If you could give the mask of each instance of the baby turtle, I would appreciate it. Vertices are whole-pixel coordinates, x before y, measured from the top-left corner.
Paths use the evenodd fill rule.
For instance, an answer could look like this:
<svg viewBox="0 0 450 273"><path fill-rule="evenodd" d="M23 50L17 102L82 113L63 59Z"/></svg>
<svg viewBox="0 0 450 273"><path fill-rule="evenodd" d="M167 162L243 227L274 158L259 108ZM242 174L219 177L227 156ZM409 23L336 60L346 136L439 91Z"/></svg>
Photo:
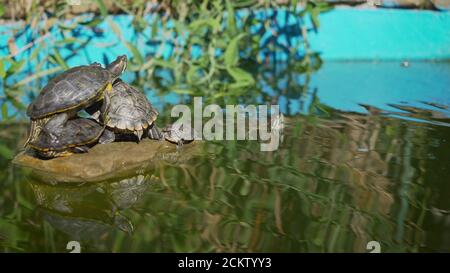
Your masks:
<svg viewBox="0 0 450 273"><path fill-rule="evenodd" d="M56 136L51 136L44 130L42 130L38 137L29 143L29 146L35 150L40 157L47 158L51 158L70 155L70 154L77 153L87 152L88 148L97 142L104 130L105 127L90 119L78 118L76 119L72 119L66 122Z"/></svg>
<svg viewBox="0 0 450 273"><path fill-rule="evenodd" d="M109 100L106 91L112 90L112 84L122 73L126 69L127 63L127 56L121 55L113 62L104 68L99 63L74 67L53 78L41 91L37 98L30 104L27 110L27 114L31 119L30 131L25 146L38 137L41 130L46 130L48 135L55 137L68 119L75 116L78 111L104 98L104 102L105 106L102 110L106 109ZM46 126L50 121L52 121L50 125Z"/></svg>
<svg viewBox="0 0 450 273"><path fill-rule="evenodd" d="M160 139L162 138L161 134L154 124L159 112L153 107L144 94L133 87L120 80L119 80L114 83L113 88L109 96L110 101L108 109L106 110L107 120L105 121L106 129L104 134L99 141L101 143L107 143L115 141L116 136L123 137L134 134L139 142L145 133L150 139ZM91 113L97 109L86 108L87 113ZM97 118L100 114L100 110L92 114Z"/></svg>
<svg viewBox="0 0 450 273"><path fill-rule="evenodd" d="M169 143L177 144L177 149L182 147L183 144L186 144L192 142L196 137L197 136L195 130L189 127L185 131L182 127L184 126L175 126L172 124L170 124L168 125L162 129L162 135L166 141L171 142Z"/></svg>

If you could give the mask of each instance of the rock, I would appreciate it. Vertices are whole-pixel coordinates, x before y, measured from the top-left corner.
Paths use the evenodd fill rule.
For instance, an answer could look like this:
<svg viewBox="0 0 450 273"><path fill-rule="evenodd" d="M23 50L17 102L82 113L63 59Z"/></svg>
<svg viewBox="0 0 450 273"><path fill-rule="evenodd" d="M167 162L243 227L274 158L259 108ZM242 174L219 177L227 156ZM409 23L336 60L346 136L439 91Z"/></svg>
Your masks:
<svg viewBox="0 0 450 273"><path fill-rule="evenodd" d="M117 142L106 144L99 144L90 149L88 153L75 154L65 157L61 157L45 160L34 157L30 152L24 151L18 154L13 160L13 164L17 165L30 170L34 178L38 178L44 182L52 183L65 182L97 182L132 176L153 169L155 165L162 162L175 164L186 161L198 154L200 145L196 141L190 144L186 144L177 152L176 146L165 141L159 141L144 139L140 143L128 142Z"/></svg>

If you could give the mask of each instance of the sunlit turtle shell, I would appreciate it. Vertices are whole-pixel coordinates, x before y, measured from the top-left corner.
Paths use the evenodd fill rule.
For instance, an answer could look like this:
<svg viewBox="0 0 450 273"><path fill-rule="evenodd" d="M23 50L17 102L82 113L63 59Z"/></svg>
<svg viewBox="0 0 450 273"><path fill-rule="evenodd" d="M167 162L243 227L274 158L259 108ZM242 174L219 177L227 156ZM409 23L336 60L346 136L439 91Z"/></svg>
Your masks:
<svg viewBox="0 0 450 273"><path fill-rule="evenodd" d="M29 106L27 110L27 115L32 119L39 119L57 113L77 108L81 109L85 106L101 98L102 93L109 84L112 84L115 79L120 76L121 71L117 74L109 69L101 67L98 63L94 64L74 67L53 78L42 90L37 97ZM126 56L120 56L117 61L126 62ZM126 63L121 66L126 67Z"/></svg>
<svg viewBox="0 0 450 273"><path fill-rule="evenodd" d="M106 127L117 133L131 133L136 135L140 139L144 131L148 128L152 126L158 115L158 111L153 107L144 94L131 86L121 81L118 81L113 85L113 89L110 95L110 101L109 108L107 111L108 120L106 122Z"/></svg>

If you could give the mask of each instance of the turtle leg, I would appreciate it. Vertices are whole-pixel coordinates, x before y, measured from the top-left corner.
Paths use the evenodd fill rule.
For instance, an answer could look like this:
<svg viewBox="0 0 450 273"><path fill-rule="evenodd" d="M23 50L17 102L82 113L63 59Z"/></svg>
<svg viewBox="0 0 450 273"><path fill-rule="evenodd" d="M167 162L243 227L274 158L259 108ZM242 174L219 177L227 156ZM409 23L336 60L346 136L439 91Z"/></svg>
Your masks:
<svg viewBox="0 0 450 273"><path fill-rule="evenodd" d="M69 118L69 114L67 113L60 113L62 114L58 114L53 117L43 126L42 130L46 133L54 140L56 140L59 135L61 135L62 132L66 123Z"/></svg>
<svg viewBox="0 0 450 273"><path fill-rule="evenodd" d="M164 137L158 128L154 123L148 130L147 134L149 139L160 140Z"/></svg>
<svg viewBox="0 0 450 273"><path fill-rule="evenodd" d="M94 112L91 116L95 121L100 122L100 120L101 112L99 111L95 111L97 112Z"/></svg>
<svg viewBox="0 0 450 273"><path fill-rule="evenodd" d="M103 105L103 100L101 100L95 102L84 109L87 113L91 115L91 116L95 121L100 122L101 114L102 116L102 111L101 109Z"/></svg>
<svg viewBox="0 0 450 273"><path fill-rule="evenodd" d="M105 144L110 143L115 141L115 136L114 132L108 129L105 129L99 140L100 145L101 144Z"/></svg>

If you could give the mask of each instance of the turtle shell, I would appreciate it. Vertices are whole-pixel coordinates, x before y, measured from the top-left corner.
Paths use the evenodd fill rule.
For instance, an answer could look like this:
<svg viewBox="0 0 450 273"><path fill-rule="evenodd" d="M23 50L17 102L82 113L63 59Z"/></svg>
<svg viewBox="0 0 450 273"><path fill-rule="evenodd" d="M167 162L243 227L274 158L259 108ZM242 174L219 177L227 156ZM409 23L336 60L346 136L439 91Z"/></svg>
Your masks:
<svg viewBox="0 0 450 273"><path fill-rule="evenodd" d="M60 151L65 150L69 148L87 145L91 144L98 140L102 133L103 133L104 127L100 125L96 122L92 120L88 119L79 118L67 121L60 135L58 135L56 141L49 135L43 131L42 131L37 139L30 143L31 147L40 151Z"/></svg>
<svg viewBox="0 0 450 273"><path fill-rule="evenodd" d="M131 86L121 81L117 81L113 86L113 90L110 94L110 102L107 114L109 119L106 123L107 127L121 131L125 131L132 132L144 130L155 121L158 115L157 110L153 107L144 94Z"/></svg>
<svg viewBox="0 0 450 273"><path fill-rule="evenodd" d="M190 132L192 133L188 134L181 129L179 128L174 127L170 124L161 130L164 136L164 137L168 142L176 144L180 143L186 144L192 142L198 136L193 128L188 128L192 131Z"/></svg>
<svg viewBox="0 0 450 273"><path fill-rule="evenodd" d="M38 96L29 106L27 110L27 115L34 119L39 119L57 113L79 108L80 109L98 99L108 84L112 82L113 78L112 74L106 69L94 64L94 65L77 66L70 69L52 79L42 90Z"/></svg>

